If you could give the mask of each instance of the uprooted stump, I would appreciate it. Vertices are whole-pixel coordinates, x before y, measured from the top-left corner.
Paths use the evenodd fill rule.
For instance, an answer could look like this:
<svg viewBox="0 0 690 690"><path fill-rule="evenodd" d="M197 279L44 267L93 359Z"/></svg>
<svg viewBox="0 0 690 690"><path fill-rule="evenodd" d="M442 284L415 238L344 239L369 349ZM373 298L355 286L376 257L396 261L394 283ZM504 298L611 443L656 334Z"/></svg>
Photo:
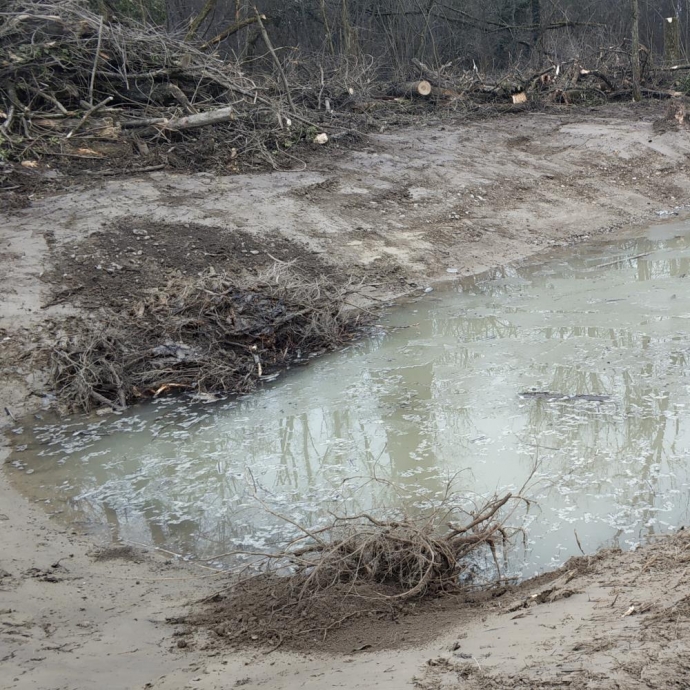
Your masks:
<svg viewBox="0 0 690 690"><path fill-rule="evenodd" d="M319 531L308 533L309 544L285 554L294 572L292 576L300 585L300 598L342 583L391 586L398 592L392 598L407 599L456 589L462 572L464 559L479 546L486 546L494 550L497 537L505 537L501 525L490 521L511 498L509 494L485 507L468 526L460 526L450 522L447 526L449 531L440 534L435 520L418 522L411 519L396 521L381 521L367 514L352 518L336 518L334 524Z"/></svg>
<svg viewBox="0 0 690 690"><path fill-rule="evenodd" d="M370 621L395 621L409 613L418 611L422 602L431 606L445 595L464 596L469 604L478 595L471 574L481 558L489 553L495 563L497 577L487 583L487 589L501 579L497 548L506 546L514 532L506 526L506 521L522 498L509 494L489 501L470 513L455 505L435 509L430 516L389 521L366 514L349 517L336 517L326 526L316 529L300 527L286 517L303 534L292 541L290 548L280 553L256 554L251 568L261 568L261 573L240 577L225 590L206 600L184 622L209 629L225 643L242 645L260 643L272 647L282 644L298 649L326 639L331 634L364 619ZM218 558L240 555L235 552L214 557Z"/></svg>
<svg viewBox="0 0 690 690"><path fill-rule="evenodd" d="M323 280L307 282L286 266L279 266L263 277L246 283L238 283L224 275L211 275L195 280L176 278L127 310L104 310L93 320L78 319L65 324L70 336L51 351L51 380L58 400L64 408L85 411L104 406L119 410L134 402L172 392L189 392L198 396L241 394L249 392L273 373L292 364L306 363L312 355L330 350L352 339L363 325L362 313L346 308L347 288L337 287Z"/></svg>

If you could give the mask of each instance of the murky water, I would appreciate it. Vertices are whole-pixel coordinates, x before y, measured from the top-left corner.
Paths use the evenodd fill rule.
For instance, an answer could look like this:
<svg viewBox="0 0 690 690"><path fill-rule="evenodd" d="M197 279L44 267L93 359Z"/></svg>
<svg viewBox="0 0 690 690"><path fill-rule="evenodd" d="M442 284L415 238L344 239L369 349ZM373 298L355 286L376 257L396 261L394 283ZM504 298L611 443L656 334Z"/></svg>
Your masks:
<svg viewBox="0 0 690 690"><path fill-rule="evenodd" d="M38 421L33 429L16 430L19 449L9 470L22 491L47 503L50 511L108 528L114 537L153 544L193 557L207 558L230 550L268 548L291 535L293 528L256 503L311 525L330 511L419 507L437 499L453 475L456 488L479 494L520 487L537 463L529 494L539 503L525 518L527 546L512 555L512 571L528 576L579 553L575 532L586 552L613 543L625 547L688 522L690 507L690 225L666 225L633 239L570 249L532 266L496 271L390 312L375 337L292 373L247 399L207 406L162 400L119 417L72 421L59 425ZM526 391L546 391L560 396L520 396ZM607 396L602 400L573 396Z"/></svg>

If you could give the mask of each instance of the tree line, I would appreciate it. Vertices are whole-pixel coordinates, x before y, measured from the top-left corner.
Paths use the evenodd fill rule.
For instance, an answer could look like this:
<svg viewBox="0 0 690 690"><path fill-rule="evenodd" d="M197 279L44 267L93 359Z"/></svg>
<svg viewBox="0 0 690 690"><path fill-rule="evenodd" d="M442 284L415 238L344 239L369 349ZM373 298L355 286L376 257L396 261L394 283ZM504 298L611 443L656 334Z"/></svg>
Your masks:
<svg viewBox="0 0 690 690"><path fill-rule="evenodd" d="M679 48L682 52L690 39L690 0L92 0L110 12L125 13L147 21L163 24L170 30L186 33L205 42L221 37L216 43L222 50L243 59L254 59L263 49L254 16L262 14L275 45L326 56L371 55L381 67L396 70L407 67L413 57L437 67L451 62L461 67L490 71L531 62L561 62L606 51L630 54L633 18L637 4L640 46L651 55L663 56L665 28L668 18L677 18L679 30Z"/></svg>

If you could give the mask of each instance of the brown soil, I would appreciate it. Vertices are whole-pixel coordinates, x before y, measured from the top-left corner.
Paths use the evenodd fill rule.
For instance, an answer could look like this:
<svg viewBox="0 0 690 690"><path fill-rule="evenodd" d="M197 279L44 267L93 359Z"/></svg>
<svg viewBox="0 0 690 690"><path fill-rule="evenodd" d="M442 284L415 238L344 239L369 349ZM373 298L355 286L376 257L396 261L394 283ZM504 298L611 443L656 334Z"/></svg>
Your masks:
<svg viewBox="0 0 690 690"><path fill-rule="evenodd" d="M436 634L462 620L470 620L483 610L486 600L492 598L491 592L464 593L455 595L430 596L402 602L393 598L398 592L395 588L371 587L344 585L336 586L317 595L298 600L285 578L270 578L246 582L223 593L218 593L197 607L184 621L190 626L186 631L191 635L199 628L196 643L208 649L262 650L280 649L302 653L313 652L340 654L373 649L392 649L423 644L429 640L429 630L432 625ZM497 596L506 591L504 587L496 591Z"/></svg>
<svg viewBox="0 0 690 690"><path fill-rule="evenodd" d="M304 257L306 249L297 242L279 236L264 243L248 232L230 230L224 225L203 225L196 223L165 223L138 217L125 217L79 240L67 243L54 251L54 268L47 278L55 289L44 308L66 300L87 308L126 306L152 289L165 285L171 277L187 276L193 278L212 269L235 279L241 279L277 262L289 263ZM307 279L335 272L315 256L297 270Z"/></svg>
<svg viewBox="0 0 690 690"><path fill-rule="evenodd" d="M0 378L0 403L5 427L17 427L24 413L35 411L46 388L36 347L54 342L66 317L124 303L171 273L193 275L206 268L251 273L275 260L291 261L306 274L360 279L359 304L369 304L526 257L541 250L681 214L690 198L690 140L684 130L655 131L652 124L664 115L663 105L505 117L462 125L431 125L372 136L361 149L333 158L318 150L305 171L220 177L156 172L145 176L93 179L88 186L32 199L31 206L0 211ZM98 559L81 523L63 526L15 491L0 472L0 675L6 688L70 689L154 687L161 690L271 687L286 690L335 687L400 689L415 681L423 688L543 687L640 688L688 687L688 537L683 533L632 553L605 553L552 593L545 582L527 584L543 603L523 606L524 592L511 593L483 602L434 600L396 621L367 617L327 643L328 652L295 654L262 646L254 652L228 652L204 632L174 636L165 619L186 616L185 603L214 595L220 575L203 568L182 569L161 552Z"/></svg>
<svg viewBox="0 0 690 690"><path fill-rule="evenodd" d="M564 687L593 690L690 687L690 612L687 574L690 562L690 533L685 530L633 553L607 552L592 560L587 570L574 571L570 580L568 565L563 568L564 576L542 590L548 594L545 600L533 594L524 600L524 608L509 607L490 621L492 630L480 629L475 623L467 638L453 653L429 660L425 672L418 677L416 686L422 690L452 689L481 690L504 688L541 688L551 690ZM559 592L566 592L566 600L558 597Z"/></svg>

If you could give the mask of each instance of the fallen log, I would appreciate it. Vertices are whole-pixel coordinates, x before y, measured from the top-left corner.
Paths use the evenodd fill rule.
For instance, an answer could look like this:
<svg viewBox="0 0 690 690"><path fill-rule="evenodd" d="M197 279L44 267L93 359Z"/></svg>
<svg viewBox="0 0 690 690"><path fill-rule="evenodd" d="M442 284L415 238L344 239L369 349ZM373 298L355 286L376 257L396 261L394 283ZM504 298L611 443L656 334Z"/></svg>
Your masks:
<svg viewBox="0 0 690 690"><path fill-rule="evenodd" d="M560 102L569 105L575 102L582 102L594 97L598 97L605 100L614 95L603 91L599 88L595 86L588 86L586 87L573 87L566 89L556 89L553 93L553 101Z"/></svg>
<svg viewBox="0 0 690 690"><path fill-rule="evenodd" d="M550 73L556 71L556 66L552 66L535 74L524 80L523 84L522 91L527 91L534 88L538 84L545 84L549 82Z"/></svg>
<svg viewBox="0 0 690 690"><path fill-rule="evenodd" d="M253 16L250 16L229 26L223 31L211 39L200 46L200 49L205 50L216 45L217 45L242 29L258 21L259 16L263 19L267 19L265 15L257 15Z"/></svg>
<svg viewBox="0 0 690 690"><path fill-rule="evenodd" d="M236 119L236 112L233 105L213 110L169 120L165 124L164 129L176 131L182 131L217 124L225 123Z"/></svg>
<svg viewBox="0 0 690 690"><path fill-rule="evenodd" d="M680 98L684 96L683 92L671 90L662 90L648 89L644 88L641 90L643 97L647 98L664 99L676 98Z"/></svg>
<svg viewBox="0 0 690 690"><path fill-rule="evenodd" d="M432 92L432 86L427 80L421 80L392 86L390 93L394 95L406 97L418 97L427 98Z"/></svg>
<svg viewBox="0 0 690 690"><path fill-rule="evenodd" d="M690 64L677 64L672 66L662 67L656 67L651 69L650 71L653 72L679 71L684 70L690 70Z"/></svg>
<svg viewBox="0 0 690 690"><path fill-rule="evenodd" d="M464 95L456 90L448 88L444 88L432 86L431 92L431 96L439 100L444 99L450 100L460 98Z"/></svg>
<svg viewBox="0 0 690 690"><path fill-rule="evenodd" d="M681 98L684 94L678 91L656 90L657 89L641 88L641 94L644 98L648 98L661 100L677 98ZM622 100L626 98L632 98L632 89L621 89L623 90L616 91L608 95L610 100Z"/></svg>
<svg viewBox="0 0 690 690"><path fill-rule="evenodd" d="M217 124L225 123L236 119L236 111L233 105L225 107L172 119L163 117L157 118L143 118L140 120L129 120L122 123L123 128L132 129L150 127L155 126L162 130L175 131L182 131Z"/></svg>
<svg viewBox="0 0 690 690"><path fill-rule="evenodd" d="M598 70L594 70L580 69L579 73L580 77L586 77L591 76L597 78L601 81L612 91L616 91L616 87L608 76L604 74Z"/></svg>

